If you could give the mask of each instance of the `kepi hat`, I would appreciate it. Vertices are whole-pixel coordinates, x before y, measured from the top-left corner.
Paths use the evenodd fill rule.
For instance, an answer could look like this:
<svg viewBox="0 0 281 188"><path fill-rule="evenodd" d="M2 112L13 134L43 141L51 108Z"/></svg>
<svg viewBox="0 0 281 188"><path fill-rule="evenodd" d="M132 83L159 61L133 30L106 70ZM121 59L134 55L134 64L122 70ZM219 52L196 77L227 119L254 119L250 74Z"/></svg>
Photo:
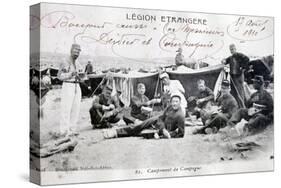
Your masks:
<svg viewBox="0 0 281 188"><path fill-rule="evenodd" d="M252 79L253 82L257 82L261 84L265 83L264 82L264 80L263 76L259 75L255 75L254 79Z"/></svg>
<svg viewBox="0 0 281 188"><path fill-rule="evenodd" d="M222 85L220 85L224 88L229 88L230 86L230 82L229 81L225 79L225 80L222 81Z"/></svg>

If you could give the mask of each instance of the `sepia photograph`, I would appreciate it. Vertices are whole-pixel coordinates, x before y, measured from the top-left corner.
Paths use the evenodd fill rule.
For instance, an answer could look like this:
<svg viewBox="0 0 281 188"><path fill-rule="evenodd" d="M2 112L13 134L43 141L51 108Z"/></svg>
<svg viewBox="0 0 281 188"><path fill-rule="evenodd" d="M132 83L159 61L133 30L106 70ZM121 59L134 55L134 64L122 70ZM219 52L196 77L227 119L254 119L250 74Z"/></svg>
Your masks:
<svg viewBox="0 0 281 188"><path fill-rule="evenodd" d="M269 171L274 171L274 18L265 16L223 14L144 9L45 3L30 6L30 65L29 69L30 101L30 169L31 181L41 185L159 178Z"/></svg>

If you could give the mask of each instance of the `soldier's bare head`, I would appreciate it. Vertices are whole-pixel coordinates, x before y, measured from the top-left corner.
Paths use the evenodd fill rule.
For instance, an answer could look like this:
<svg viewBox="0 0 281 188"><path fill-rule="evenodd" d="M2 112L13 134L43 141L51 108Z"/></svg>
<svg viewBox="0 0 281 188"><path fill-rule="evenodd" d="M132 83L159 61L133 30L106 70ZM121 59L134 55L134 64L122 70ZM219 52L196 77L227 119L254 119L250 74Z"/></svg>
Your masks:
<svg viewBox="0 0 281 188"><path fill-rule="evenodd" d="M181 47L180 46L176 52L181 53L183 52L181 51L183 51Z"/></svg>
<svg viewBox="0 0 281 188"><path fill-rule="evenodd" d="M181 101L181 97L178 95L173 95L170 100L171 105L174 110L178 110L180 107Z"/></svg>
<svg viewBox="0 0 281 188"><path fill-rule="evenodd" d="M110 98L112 93L113 89L110 85L105 85L102 91L104 96L106 97L104 98Z"/></svg>
<svg viewBox="0 0 281 188"><path fill-rule="evenodd" d="M146 89L144 84L143 83L139 83L137 86L137 90L139 94L143 95L145 93Z"/></svg>
<svg viewBox="0 0 281 188"><path fill-rule="evenodd" d="M197 82L197 86L199 91L204 91L206 89L205 82L203 79L199 79Z"/></svg>
<svg viewBox="0 0 281 188"><path fill-rule="evenodd" d="M236 53L236 48L235 44L231 44L229 47L231 55L232 54Z"/></svg>
<svg viewBox="0 0 281 188"><path fill-rule="evenodd" d="M71 57L75 60L79 57L81 50L81 48L79 44L74 44L76 43L72 44L71 49Z"/></svg>

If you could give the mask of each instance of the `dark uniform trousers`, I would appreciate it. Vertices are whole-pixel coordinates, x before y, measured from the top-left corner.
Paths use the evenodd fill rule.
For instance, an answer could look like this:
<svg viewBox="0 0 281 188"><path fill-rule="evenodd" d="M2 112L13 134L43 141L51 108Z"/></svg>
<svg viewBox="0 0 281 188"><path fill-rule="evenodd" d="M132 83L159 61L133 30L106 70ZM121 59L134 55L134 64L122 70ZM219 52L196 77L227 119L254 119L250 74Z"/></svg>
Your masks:
<svg viewBox="0 0 281 188"><path fill-rule="evenodd" d="M228 114L224 113L220 113L213 115L209 116L205 114L201 116L205 117L203 118L202 119L202 123L203 121L205 126L201 129L197 130L198 131L194 134L206 134L205 130L208 128L214 128L214 127L218 130L227 126L228 119Z"/></svg>
<svg viewBox="0 0 281 188"><path fill-rule="evenodd" d="M116 129L118 138L119 137L138 136L141 132L142 130L151 128L157 130L158 130L159 135L163 135L163 130L166 129L168 130L172 138L179 138L184 136L184 132L181 133L180 131L172 130L173 129L164 123L161 119L162 114L158 114L160 115L156 115L144 121L140 124L136 125L129 125L125 127L117 129Z"/></svg>
<svg viewBox="0 0 281 188"><path fill-rule="evenodd" d="M248 109L244 108L240 109L235 113L234 112L232 116L228 122L228 125L233 126L239 122L243 119L247 120L248 122L245 128L248 129L249 133L252 134L259 132L265 129L273 120L273 101L272 97L266 90L260 89L260 90L251 95L251 96L248 102L247 101L247 105L250 109L253 105L253 103L260 104L266 106L266 109L256 113L255 115L249 116L248 113Z"/></svg>
<svg viewBox="0 0 281 188"><path fill-rule="evenodd" d="M231 92L232 94L235 98L240 108L244 108L245 106L245 98L244 83L244 75L242 74L230 74L231 78Z"/></svg>
<svg viewBox="0 0 281 188"><path fill-rule="evenodd" d="M154 128L153 127L154 124L156 127L154 127L158 129L162 128L158 126L157 125L157 121L161 115L162 114L155 116L148 119L142 122L141 124L137 125L129 125L127 126L122 128L116 129L118 137L136 136L139 135L142 130L150 128Z"/></svg>
<svg viewBox="0 0 281 188"><path fill-rule="evenodd" d="M223 113L220 113L216 114L212 120L209 120L211 121L207 123L207 127L216 127L218 131L221 127L222 128L226 127L228 119L229 119L228 116L228 114Z"/></svg>
<svg viewBox="0 0 281 188"><path fill-rule="evenodd" d="M206 128L213 128L215 127L217 131L222 128L226 127L227 125L228 120L231 118L232 114L236 112L238 110L238 106L236 101L234 97L230 94L222 94L217 100L218 107L219 106L221 106L221 112L215 114L211 114L202 110L202 113L205 112L205 114L201 115L202 121L204 123L205 127L200 130L199 132L203 134L205 133Z"/></svg>
<svg viewBox="0 0 281 188"><path fill-rule="evenodd" d="M93 107L91 107L90 112L89 110L91 120L91 124L97 128L110 128L112 123L116 123L122 118L120 113L117 113L105 119L102 119L102 114L97 111L98 110Z"/></svg>
<svg viewBox="0 0 281 188"><path fill-rule="evenodd" d="M263 130L272 122L272 118L269 116L265 116L264 114L260 113L254 114L256 115L250 116L248 114L248 109L244 108L241 109L239 109L236 113L235 112L227 123L229 126L233 127L243 119L247 120L248 122L246 126L247 130L248 128L249 133L253 134L259 132Z"/></svg>
<svg viewBox="0 0 281 188"><path fill-rule="evenodd" d="M235 98L240 108L245 108L244 102L245 98L244 88L243 84L244 80L244 70L247 70L248 68L249 58L245 55L241 53L236 53L226 59L226 64L229 64L230 66L230 75L232 80L231 81L231 90L232 94Z"/></svg>

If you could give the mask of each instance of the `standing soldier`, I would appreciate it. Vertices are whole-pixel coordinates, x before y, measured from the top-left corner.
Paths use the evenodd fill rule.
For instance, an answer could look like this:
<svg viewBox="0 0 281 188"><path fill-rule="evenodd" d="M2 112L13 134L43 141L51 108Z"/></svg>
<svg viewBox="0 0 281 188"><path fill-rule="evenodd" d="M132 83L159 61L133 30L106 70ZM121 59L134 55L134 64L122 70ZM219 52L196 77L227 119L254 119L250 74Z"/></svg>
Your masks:
<svg viewBox="0 0 281 188"><path fill-rule="evenodd" d="M180 46L176 52L179 52L176 54L175 61L176 66L180 66L183 65L189 68L195 69L199 69L200 67L199 63L197 62L193 59L191 57L185 58L182 52L183 52L183 50Z"/></svg>
<svg viewBox="0 0 281 188"><path fill-rule="evenodd" d="M236 46L233 44L229 45L230 53L233 54L223 61L224 64L229 64L230 68L231 86L231 90L233 95L237 101L240 108L245 107L244 101L245 103L245 98L244 85L243 87L244 81L244 70L248 68L249 58L245 55L236 51Z"/></svg>
<svg viewBox="0 0 281 188"><path fill-rule="evenodd" d="M180 48L175 52L178 52L175 58L175 64L178 66L182 65L186 65L186 63L184 59L184 57L182 53L182 48Z"/></svg>
<svg viewBox="0 0 281 188"><path fill-rule="evenodd" d="M88 74L94 73L93 72L93 66L90 60L88 60L88 63L85 68L85 73Z"/></svg>
<svg viewBox="0 0 281 188"><path fill-rule="evenodd" d="M91 60L88 60L88 62L86 66L85 67L85 74L84 83L83 81L80 85L82 91L82 95L84 96L88 96L91 95L92 91L93 92L91 88L91 84L90 80L87 75L92 74L93 72L93 66Z"/></svg>
<svg viewBox="0 0 281 188"><path fill-rule="evenodd" d="M83 70L81 64L77 60L80 54L81 49L79 44L72 44L71 49L71 54L60 66L58 74L58 78L63 81L61 95L61 108L60 131L60 136L70 136L77 135L77 123L79 115L81 98L81 90L79 85L80 79L79 73L81 76Z"/></svg>

